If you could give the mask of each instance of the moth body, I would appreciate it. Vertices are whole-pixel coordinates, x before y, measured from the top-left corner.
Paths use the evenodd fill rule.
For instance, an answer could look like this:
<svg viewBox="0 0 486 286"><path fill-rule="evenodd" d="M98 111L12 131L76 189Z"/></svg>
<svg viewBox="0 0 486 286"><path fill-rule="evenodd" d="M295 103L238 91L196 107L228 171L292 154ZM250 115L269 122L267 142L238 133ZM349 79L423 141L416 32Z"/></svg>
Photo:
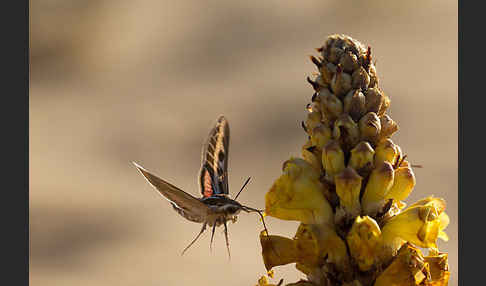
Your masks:
<svg viewBox="0 0 486 286"><path fill-rule="evenodd" d="M206 223L210 226L216 225L217 226L223 225L225 222L229 221L236 222L237 216L243 207L240 203L225 196L212 196L214 197L205 198L201 199L203 203L208 204L210 211L206 220Z"/></svg>

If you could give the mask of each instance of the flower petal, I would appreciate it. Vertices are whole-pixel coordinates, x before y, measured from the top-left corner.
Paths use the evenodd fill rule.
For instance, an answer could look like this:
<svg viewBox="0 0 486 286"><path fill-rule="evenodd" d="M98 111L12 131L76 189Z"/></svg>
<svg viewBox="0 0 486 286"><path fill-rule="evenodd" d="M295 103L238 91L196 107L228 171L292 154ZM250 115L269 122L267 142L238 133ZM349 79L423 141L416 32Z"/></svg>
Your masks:
<svg viewBox="0 0 486 286"><path fill-rule="evenodd" d="M265 214L284 220L293 220L300 221L304 223L315 224L328 223L332 224L333 216L332 209L329 203L325 198L323 194L326 190L324 185L319 180L320 173L310 164L304 160L296 158L292 158L284 164L284 173L276 180L265 198L266 204Z"/></svg>

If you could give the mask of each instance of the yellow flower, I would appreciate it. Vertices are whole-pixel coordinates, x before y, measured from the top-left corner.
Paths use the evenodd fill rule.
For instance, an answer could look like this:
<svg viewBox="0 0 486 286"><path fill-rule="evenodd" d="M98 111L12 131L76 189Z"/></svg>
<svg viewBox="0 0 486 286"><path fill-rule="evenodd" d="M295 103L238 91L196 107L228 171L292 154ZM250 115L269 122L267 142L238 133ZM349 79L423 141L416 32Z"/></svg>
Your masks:
<svg viewBox="0 0 486 286"><path fill-rule="evenodd" d="M336 233L333 226L327 225L311 225L301 223L294 238L297 243L297 247L299 255L299 260L295 267L306 274L310 274L311 271L322 263L323 259L327 257L327 262L333 263L341 271L347 269L349 262L345 243Z"/></svg>
<svg viewBox="0 0 486 286"><path fill-rule="evenodd" d="M401 167L396 169L394 173L394 181L392 186L385 196L385 199L389 199L392 198L398 201L406 199L409 195L413 189L416 183L415 177L413 172L410 167Z"/></svg>
<svg viewBox="0 0 486 286"><path fill-rule="evenodd" d="M267 236L264 230L260 234L260 240L262 247L262 254L265 266L268 271L274 267L291 263L296 263L296 268L304 273L308 275L322 266L323 261L327 258L327 262L333 263L339 270L345 270L349 263L347 253L345 242L337 235L332 226L326 225L305 224L301 223L293 239L287 238L282 236L274 235Z"/></svg>
<svg viewBox="0 0 486 286"><path fill-rule="evenodd" d="M402 212L388 220L382 229L382 233L385 244L390 243L397 237L423 248L437 248L436 243L438 237L446 241L449 239L443 230L447 227L449 220L448 215L444 212L445 206L445 201L438 198L429 197L418 202L407 208Z"/></svg>
<svg viewBox="0 0 486 286"><path fill-rule="evenodd" d="M312 165L316 170L320 172L322 168L321 162L320 158L321 156L318 157L314 152L318 152L317 150L313 150L315 151L313 152L309 150L312 150L312 146L310 145L310 141L302 147L302 155L303 159Z"/></svg>
<svg viewBox="0 0 486 286"><path fill-rule="evenodd" d="M320 150L322 150L325 145L330 141L332 137L332 132L331 130L328 126L320 124L313 129L311 134L311 138L310 138L313 145L314 146L315 146Z"/></svg>
<svg viewBox="0 0 486 286"><path fill-rule="evenodd" d="M282 278L278 284L273 284L269 283L268 278L265 276L261 276L261 277L258 281L258 283L254 286L280 286L282 284L283 280Z"/></svg>
<svg viewBox="0 0 486 286"><path fill-rule="evenodd" d="M351 151L351 156L348 165L353 168L359 172L362 169L371 168L373 164L373 159L375 152L371 146L368 142L362 141L354 147Z"/></svg>
<svg viewBox="0 0 486 286"><path fill-rule="evenodd" d="M400 249L398 255L393 261L379 276L375 281L374 286L406 286L423 285L422 283L430 280L430 273L428 263L426 263L419 249L415 248L409 244L404 244Z"/></svg>
<svg viewBox="0 0 486 286"><path fill-rule="evenodd" d="M296 158L292 158L284 164L284 172L275 182L265 197L266 207L265 211L267 215L286 220L294 220L309 224L321 224L325 223L332 224L333 214L332 209L329 203L325 198L323 194L326 190L324 186L319 180L320 174L311 164L302 159Z"/></svg>
<svg viewBox="0 0 486 286"><path fill-rule="evenodd" d="M345 210L353 216L355 216L359 214L361 210L359 199L361 189L362 181L362 177L357 174L353 168L347 167L342 172L335 176L336 192L340 200L340 204L345 208Z"/></svg>
<svg viewBox="0 0 486 286"><path fill-rule="evenodd" d="M365 217L357 216L355 221L346 239L352 256L358 263L360 270L365 271L369 271L379 258L378 254L381 240L381 231L375 220L368 216L363 216Z"/></svg>
<svg viewBox="0 0 486 286"><path fill-rule="evenodd" d="M343 105L339 98L337 97L326 88L325 88L320 91L318 96L321 106L321 113L324 118L322 120L327 123L333 121L342 113L343 109Z"/></svg>
<svg viewBox="0 0 486 286"><path fill-rule="evenodd" d="M392 187L394 179L394 170L391 164L385 161L382 161L377 164L375 168L372 172L365 188L364 194L361 201L362 207L365 214L373 216L378 212L383 205L385 197L391 187Z"/></svg>
<svg viewBox="0 0 486 286"><path fill-rule="evenodd" d="M308 139L302 147L302 159L292 158L284 163L282 175L275 181L265 197L265 213L278 219L300 221L299 227L293 238L261 233L262 256L267 270L277 266L293 263L298 270L305 274L306 279L285 286L306 286L329 285L354 286L446 286L450 275L447 262L447 254L440 253L436 244L437 238L448 239L444 231L449 222L445 209L445 202L441 199L429 197L421 200L408 207L403 201L409 196L416 183L414 173L402 150L389 137L398 130L398 124L386 113L391 101L380 86L371 48L345 35L331 35L318 50L319 56L310 58L320 72L313 79L307 78L315 91L307 108L308 115L302 125ZM258 286L275 286L267 281L270 274L260 280ZM428 256L424 258L418 247L428 248Z"/></svg>
<svg viewBox="0 0 486 286"><path fill-rule="evenodd" d="M322 154L322 164L325 171L326 179L332 182L334 181L334 176L340 172L345 168L344 155L343 151L337 141L330 141L324 148Z"/></svg>
<svg viewBox="0 0 486 286"><path fill-rule="evenodd" d="M388 138L384 140L381 140L378 144L375 149L375 164L378 162L386 161L390 163L390 164L394 164L397 158L398 154L396 146L391 139Z"/></svg>
<svg viewBox="0 0 486 286"><path fill-rule="evenodd" d="M342 114L334 123L333 134L333 138L339 141L343 148L348 150L356 145L359 141L360 137L360 133L358 125L356 122L354 122L350 115L346 114Z"/></svg>
<svg viewBox="0 0 486 286"><path fill-rule="evenodd" d="M273 267L297 262L299 254L298 253L296 243L294 240L282 236L272 235L267 235L265 231L260 232L260 241L262 248L262 255L266 269L270 271Z"/></svg>
<svg viewBox="0 0 486 286"><path fill-rule="evenodd" d="M297 269L306 274L311 273L314 268L318 266L319 260L323 258L325 254L320 251L318 238L315 235L313 231L312 226L301 223L298 228L294 238L299 256L299 261L296 265Z"/></svg>
<svg viewBox="0 0 486 286"><path fill-rule="evenodd" d="M381 131L381 123L379 118L376 113L372 112L369 112L361 118L358 123L361 135L361 137L367 141L371 142L375 142L378 138L379 135Z"/></svg>
<svg viewBox="0 0 486 286"><path fill-rule="evenodd" d="M317 109L316 111L312 111L309 113L305 122L305 125L309 132L311 132L314 128L320 124L322 118L321 114Z"/></svg>
<svg viewBox="0 0 486 286"><path fill-rule="evenodd" d="M447 286L450 274L448 270L448 257L447 253L438 253L434 255L425 256L425 260L429 265L431 277L431 281L427 281L426 286Z"/></svg>

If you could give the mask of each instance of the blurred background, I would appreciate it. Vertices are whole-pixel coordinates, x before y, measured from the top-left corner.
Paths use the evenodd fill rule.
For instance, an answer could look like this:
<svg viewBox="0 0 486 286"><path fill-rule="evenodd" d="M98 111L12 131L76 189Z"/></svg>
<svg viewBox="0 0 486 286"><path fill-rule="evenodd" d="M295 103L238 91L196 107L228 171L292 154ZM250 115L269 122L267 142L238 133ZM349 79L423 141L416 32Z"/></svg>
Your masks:
<svg viewBox="0 0 486 286"><path fill-rule="evenodd" d="M217 230L213 252L209 251L209 233L205 234L183 257L180 253L199 231L200 226L185 220L157 195L131 164L135 161L188 192L199 195L196 178L200 165L201 145L219 114L226 114L231 126L230 188L233 195L249 175L253 179L238 200L259 209L264 207L264 195L281 171L281 164L292 155L300 155L300 149L306 138L299 124L306 116L305 106L314 92L304 79L316 70L308 58L330 33L345 33L372 47L381 86L392 100L390 115L401 127L392 139L408 154L411 163L425 166L415 170L417 185L407 203L432 194L446 199L451 222L448 228L450 242L439 241L440 250L449 252L451 275L450 285L457 285L458 254L457 247L457 141L457 1L448 0L372 1L184 0L172 1L83 0L35 0L30 3L31 24L30 133L30 220L31 242L30 285L108 286L113 285L252 285L265 273L258 236L262 227L256 214L242 214L237 223L229 226L232 260L228 260L222 230ZM297 223L267 218L271 233L293 236ZM288 284L303 277L292 264L276 269L275 283L283 276Z"/></svg>

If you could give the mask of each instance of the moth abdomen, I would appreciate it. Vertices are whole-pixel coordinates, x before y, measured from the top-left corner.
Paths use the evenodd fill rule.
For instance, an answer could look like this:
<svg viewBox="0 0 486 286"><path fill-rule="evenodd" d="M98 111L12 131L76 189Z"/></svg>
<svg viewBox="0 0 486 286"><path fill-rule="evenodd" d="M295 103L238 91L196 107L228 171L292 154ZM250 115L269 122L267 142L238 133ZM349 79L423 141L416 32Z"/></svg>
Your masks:
<svg viewBox="0 0 486 286"><path fill-rule="evenodd" d="M201 223L205 221L205 220L206 219L201 216L196 215L192 215L188 212L187 212L180 208L175 204L173 203L171 203L173 209L183 217L190 221L198 223Z"/></svg>

